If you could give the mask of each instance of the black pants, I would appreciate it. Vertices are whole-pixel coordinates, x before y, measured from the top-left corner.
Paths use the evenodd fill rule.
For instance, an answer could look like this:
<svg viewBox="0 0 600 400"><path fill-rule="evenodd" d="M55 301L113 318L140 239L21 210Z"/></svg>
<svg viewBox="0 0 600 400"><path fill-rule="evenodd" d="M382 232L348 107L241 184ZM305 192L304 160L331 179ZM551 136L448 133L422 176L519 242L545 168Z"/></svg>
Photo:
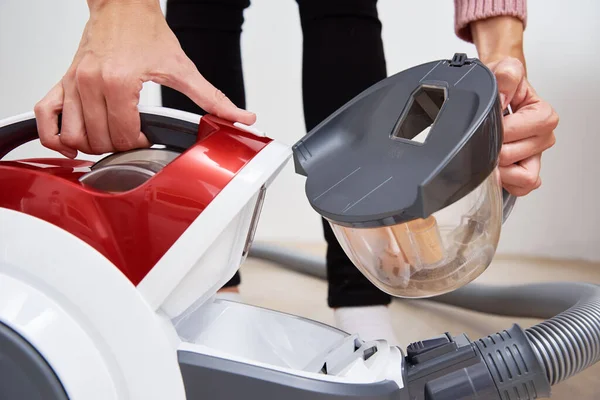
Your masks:
<svg viewBox="0 0 600 400"><path fill-rule="evenodd" d="M366 88L387 76L386 65L381 36L381 24L378 18L376 0L297 0L303 34L303 62L302 81L303 101L306 130L310 130L349 100ZM167 4L167 22L178 38L184 51L196 65L202 75L231 99L233 103L242 108L246 106L240 44L244 9L250 5L249 0L169 0ZM364 277L344 253L327 222L323 220L324 234L327 244L328 305L334 308L340 307L388 304L391 298L379 290ZM162 92L163 106L203 114L202 110L184 95L164 86ZM225 286L233 286L240 283L239 273Z"/></svg>

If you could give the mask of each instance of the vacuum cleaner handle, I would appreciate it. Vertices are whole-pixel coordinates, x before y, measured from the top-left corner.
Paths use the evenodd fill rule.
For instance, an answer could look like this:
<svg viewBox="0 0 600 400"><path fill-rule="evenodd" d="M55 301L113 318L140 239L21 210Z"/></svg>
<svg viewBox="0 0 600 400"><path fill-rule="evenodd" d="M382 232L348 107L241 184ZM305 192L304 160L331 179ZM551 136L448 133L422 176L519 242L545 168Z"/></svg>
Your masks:
<svg viewBox="0 0 600 400"><path fill-rule="evenodd" d="M141 124L141 130L152 144L161 145L177 151L184 151L196 142L199 127L200 115L162 107L139 107ZM39 138L35 115L31 112L0 121L0 159L13 150L23 144ZM59 114L59 130L62 117Z"/></svg>

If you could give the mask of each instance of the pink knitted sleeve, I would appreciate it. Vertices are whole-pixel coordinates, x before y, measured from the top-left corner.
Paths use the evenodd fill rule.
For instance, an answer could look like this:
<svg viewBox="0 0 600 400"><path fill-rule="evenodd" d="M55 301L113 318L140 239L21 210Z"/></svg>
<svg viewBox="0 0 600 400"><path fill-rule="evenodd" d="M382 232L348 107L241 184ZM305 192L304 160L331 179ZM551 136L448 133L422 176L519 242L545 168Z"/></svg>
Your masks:
<svg viewBox="0 0 600 400"><path fill-rule="evenodd" d="M472 36L469 27L470 22L497 16L513 16L519 18L523 23L525 28L527 21L527 0L454 0L455 6L455 31L458 37L468 42L472 42Z"/></svg>

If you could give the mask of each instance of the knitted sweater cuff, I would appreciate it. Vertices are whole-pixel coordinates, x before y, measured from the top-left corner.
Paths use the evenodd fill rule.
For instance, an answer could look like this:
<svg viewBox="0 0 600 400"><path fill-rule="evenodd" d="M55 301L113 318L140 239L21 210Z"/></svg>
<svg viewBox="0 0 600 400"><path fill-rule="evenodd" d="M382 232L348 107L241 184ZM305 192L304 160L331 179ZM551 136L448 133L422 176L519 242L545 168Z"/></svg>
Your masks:
<svg viewBox="0 0 600 400"><path fill-rule="evenodd" d="M527 22L527 0L454 0L455 6L455 33L459 38L468 42L473 42L469 23L479 20L500 16L512 16L522 20L525 29Z"/></svg>

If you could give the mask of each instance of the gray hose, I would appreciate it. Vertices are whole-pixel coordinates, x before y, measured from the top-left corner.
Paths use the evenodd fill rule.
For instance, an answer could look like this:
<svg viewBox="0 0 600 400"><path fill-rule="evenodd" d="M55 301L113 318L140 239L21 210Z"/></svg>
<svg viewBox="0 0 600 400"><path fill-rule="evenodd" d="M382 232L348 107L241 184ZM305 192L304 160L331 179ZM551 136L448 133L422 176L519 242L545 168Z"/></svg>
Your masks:
<svg viewBox="0 0 600 400"><path fill-rule="evenodd" d="M600 360L600 287L591 283L553 283L535 284L512 287L500 287L472 284L448 294L431 299L438 302L484 313L508 316L538 318L546 320L525 330L528 338L536 352L545 369L549 384L554 385L586 369Z"/></svg>
<svg viewBox="0 0 600 400"><path fill-rule="evenodd" d="M260 259L279 264L297 272L317 277L322 279L326 279L326 265L323 257L304 254L298 251L284 249L280 246L257 242L255 242L250 249L249 253L249 257Z"/></svg>
<svg viewBox="0 0 600 400"><path fill-rule="evenodd" d="M429 299L433 301L484 313L507 316L544 319L546 320L525 330L526 334L546 372L549 383L554 385L586 369L600 360L600 286L586 283L544 283L507 287L491 286L472 283L451 293ZM250 252L250 256L283 265L299 272L322 278L326 277L325 261L322 257L307 256L300 252L281 248L277 246L255 243Z"/></svg>

